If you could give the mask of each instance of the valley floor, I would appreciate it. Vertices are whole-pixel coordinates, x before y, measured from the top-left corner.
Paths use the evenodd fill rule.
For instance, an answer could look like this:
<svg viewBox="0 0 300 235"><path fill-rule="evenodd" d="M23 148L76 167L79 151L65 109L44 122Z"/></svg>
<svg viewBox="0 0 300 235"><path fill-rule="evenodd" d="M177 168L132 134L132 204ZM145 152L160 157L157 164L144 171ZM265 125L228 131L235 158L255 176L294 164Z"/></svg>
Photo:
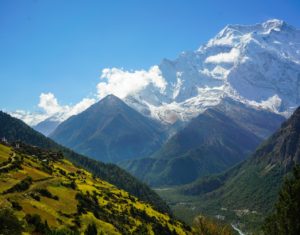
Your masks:
<svg viewBox="0 0 300 235"><path fill-rule="evenodd" d="M154 189L170 206L176 217L191 225L193 224L193 221L196 216L201 215L212 217L216 219L220 220L232 225L233 228L239 235L250 234L254 231L259 233L259 228L258 224L260 224L263 222L262 215L255 211L252 211L246 208L236 209L232 209L224 207L217 201L211 200L207 200L207 198L202 198L198 196L188 196L181 194L179 189L176 187L168 187L164 188L156 188Z"/></svg>

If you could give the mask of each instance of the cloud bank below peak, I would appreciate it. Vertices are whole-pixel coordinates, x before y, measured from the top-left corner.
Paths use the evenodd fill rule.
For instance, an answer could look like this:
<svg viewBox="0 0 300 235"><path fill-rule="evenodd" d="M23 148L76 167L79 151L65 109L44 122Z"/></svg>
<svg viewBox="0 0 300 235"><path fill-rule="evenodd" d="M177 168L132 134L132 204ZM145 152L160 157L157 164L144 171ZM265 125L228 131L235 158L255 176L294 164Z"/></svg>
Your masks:
<svg viewBox="0 0 300 235"><path fill-rule="evenodd" d="M137 70L129 71L118 68L104 68L100 76L100 81L96 87L96 94L94 94L94 98L84 98L79 102L74 105L61 105L53 93L49 92L40 94L38 106L39 110L37 112L33 112L22 110L17 110L13 112L10 112L11 115L22 120L28 124L34 126L43 121L49 118L56 121L63 121L72 116L80 113L102 98L108 95L113 94L122 99L130 95L137 93L150 85L152 85L157 88L162 92L166 89L167 83L163 77L158 66L153 66L146 70Z"/></svg>

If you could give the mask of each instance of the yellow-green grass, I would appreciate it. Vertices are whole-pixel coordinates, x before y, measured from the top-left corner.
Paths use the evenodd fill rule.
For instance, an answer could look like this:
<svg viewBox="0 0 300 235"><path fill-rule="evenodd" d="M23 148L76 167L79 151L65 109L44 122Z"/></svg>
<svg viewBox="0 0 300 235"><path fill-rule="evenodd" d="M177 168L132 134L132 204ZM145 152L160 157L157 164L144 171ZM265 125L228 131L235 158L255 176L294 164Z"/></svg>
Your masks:
<svg viewBox="0 0 300 235"><path fill-rule="evenodd" d="M2 145L0 145L0 163L7 161L13 152L12 151L10 147Z"/></svg>
<svg viewBox="0 0 300 235"><path fill-rule="evenodd" d="M83 230L84 231L85 231L88 225L94 223L98 228L102 228L99 230L101 231L105 234L120 235L120 234L114 226L110 224L105 222L106 221L99 220L92 214L94 213L89 212L88 213L82 216L81 218L84 225Z"/></svg>
<svg viewBox="0 0 300 235"><path fill-rule="evenodd" d="M34 199L25 199L20 202L20 206L21 205L23 209L22 209L25 214L36 214L40 215L43 220L47 220L49 226L57 227L59 225L57 221L58 216L59 217L57 212L48 207L47 205L42 202L35 201Z"/></svg>
<svg viewBox="0 0 300 235"><path fill-rule="evenodd" d="M47 166L51 168L54 173L50 174L42 170L43 163L37 158L32 156L24 155L24 159L20 169L14 169L7 173L0 173L0 193L2 193L20 182L28 176L32 177L32 182L29 188L20 192L14 192L0 195L0 205L13 206L8 200L18 202L23 210L15 212L19 219L24 219L26 214L37 214L41 216L42 221L46 220L50 228L67 228L75 225L74 220L76 215L79 220L81 225L78 229L82 234L90 223L95 223L99 231L103 231L106 234L121 234L117 227L100 216L96 218L92 211L88 211L85 213L78 213L78 208L79 202L76 198L76 194L86 195L94 198L95 202L108 217L112 217L116 214L127 217L127 222L121 225L130 233L135 231L140 225L145 224L148 229L148 234L153 234L152 227L150 222L145 223L142 217L132 215L131 211L133 208L140 213L145 213L148 217L156 220L156 222L164 226L168 226L170 230L175 230L177 234L187 234L183 226L180 222L172 220L172 224L169 216L161 213L155 210L149 205L141 202L136 198L108 183L98 178L93 178L92 174L82 169L77 168L67 160L50 161ZM7 147L0 145L0 156L4 155L8 158L14 151ZM50 192L52 196L57 196L58 200L44 196L39 193L40 188ZM72 188L70 184L73 180L76 184L76 188ZM38 195L40 199L36 199L31 195ZM30 233L30 227L24 230Z"/></svg>
<svg viewBox="0 0 300 235"><path fill-rule="evenodd" d="M13 152L12 152L11 148L3 145L0 145L0 165L3 162L7 161L11 156Z"/></svg>
<svg viewBox="0 0 300 235"><path fill-rule="evenodd" d="M27 172L29 176L31 176L34 181L40 180L45 178L52 177L49 174L38 169L31 167L27 166L23 166L24 172Z"/></svg>
<svg viewBox="0 0 300 235"><path fill-rule="evenodd" d="M50 205L58 211L64 212L65 214L69 214L76 213L77 207L77 201L75 198L77 191L73 190L69 188L61 187L50 186L46 188L54 195L58 196L59 198L59 200L58 201L51 199L48 200Z"/></svg>
<svg viewBox="0 0 300 235"><path fill-rule="evenodd" d="M80 190L84 193L86 193L88 190L88 192L92 192L96 190L97 190L94 186L86 183L83 183L79 182L81 183L76 182L79 189Z"/></svg>
<svg viewBox="0 0 300 235"><path fill-rule="evenodd" d="M4 177L0 175L0 194L12 187L12 185L14 185L20 181L13 178Z"/></svg>
<svg viewBox="0 0 300 235"><path fill-rule="evenodd" d="M60 168L61 169L65 171L67 172L65 173L74 173L78 170L80 169L77 168L68 161L67 160L63 160L60 162L56 162L54 163L54 167Z"/></svg>

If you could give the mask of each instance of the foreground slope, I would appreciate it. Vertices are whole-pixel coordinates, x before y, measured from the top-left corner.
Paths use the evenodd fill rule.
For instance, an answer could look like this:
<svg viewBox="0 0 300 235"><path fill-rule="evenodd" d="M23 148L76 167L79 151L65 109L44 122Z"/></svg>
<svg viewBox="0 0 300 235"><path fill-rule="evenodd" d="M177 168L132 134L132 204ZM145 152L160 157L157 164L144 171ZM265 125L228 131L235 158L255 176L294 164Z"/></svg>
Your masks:
<svg viewBox="0 0 300 235"><path fill-rule="evenodd" d="M169 208L163 200L146 185L142 183L125 171L113 164L106 164L88 158L72 151L58 144L34 130L20 120L12 117L5 113L0 111L0 138L5 137L9 142L18 141L44 148L50 150L62 151L66 158L77 165L83 167L102 179L128 192L142 200L151 204L160 211L165 212L170 212Z"/></svg>
<svg viewBox="0 0 300 235"><path fill-rule="evenodd" d="M164 144L161 149L151 156L151 158L146 158L128 161L120 164L124 168L142 180L154 186L171 185L178 185L192 182L198 178L214 173L222 172L237 163L243 160L254 151L263 138L269 135L279 127L284 118L279 115L266 111L252 108L230 99L226 99L217 106L210 108L193 120Z"/></svg>
<svg viewBox="0 0 300 235"><path fill-rule="evenodd" d="M160 147L162 143L164 135L162 130L163 126L156 122L142 115L127 105L121 100L115 96L109 95L83 112L70 118L59 125L50 137L59 143L71 148L81 153L105 162L116 162L132 158L144 156L148 156Z"/></svg>
<svg viewBox="0 0 300 235"><path fill-rule="evenodd" d="M75 231L82 233L87 229L88 225L95 224L98 231L107 234L187 234L189 229L188 227L164 214L157 211L149 204L142 202L137 198L107 182L95 177L87 171L81 168L76 167L70 162L64 159L62 153L45 150L20 143L16 143L16 147L6 146L0 143L0 199L1 209L8 208L12 209L19 219L23 221L23 228L25 232L32 233L45 233L49 230L68 229L72 230L73 235Z"/></svg>

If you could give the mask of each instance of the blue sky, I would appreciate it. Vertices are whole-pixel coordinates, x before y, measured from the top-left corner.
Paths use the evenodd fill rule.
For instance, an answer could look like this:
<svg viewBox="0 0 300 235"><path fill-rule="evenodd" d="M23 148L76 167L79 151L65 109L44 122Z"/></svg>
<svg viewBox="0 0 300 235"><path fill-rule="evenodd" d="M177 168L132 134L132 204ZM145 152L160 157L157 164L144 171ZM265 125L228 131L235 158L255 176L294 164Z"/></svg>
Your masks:
<svg viewBox="0 0 300 235"><path fill-rule="evenodd" d="M0 103L0 109L11 111L18 109L33 111L38 110L39 95L43 92L52 92L63 105L75 104L85 97L92 97L96 92L96 87L103 68L114 67L129 69L147 69L152 65L157 64L164 58L174 59L180 52L187 50L194 50L211 38L227 24L249 24L258 23L273 18L282 19L300 29L300 1L279 0L275 1L266 0L234 1L152 0L131 0L125 1L109 0L105 1L53 0L19 0L0 0L0 78L1 82Z"/></svg>

